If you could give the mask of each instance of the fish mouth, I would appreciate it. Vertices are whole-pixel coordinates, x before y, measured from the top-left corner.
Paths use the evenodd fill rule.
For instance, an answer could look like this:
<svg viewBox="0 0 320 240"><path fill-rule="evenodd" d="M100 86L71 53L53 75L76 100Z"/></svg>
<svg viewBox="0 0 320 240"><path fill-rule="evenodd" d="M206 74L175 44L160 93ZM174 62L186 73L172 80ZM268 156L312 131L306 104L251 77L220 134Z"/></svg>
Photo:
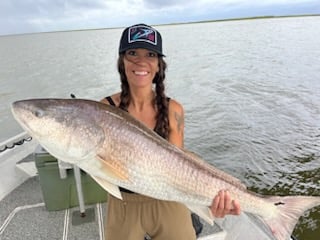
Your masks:
<svg viewBox="0 0 320 240"><path fill-rule="evenodd" d="M11 107L11 111L16 121L21 125L24 130L28 131L29 129L26 123L27 121L27 117L30 112L29 113L28 105L25 100L20 100L22 101L17 101L13 102Z"/></svg>
<svg viewBox="0 0 320 240"><path fill-rule="evenodd" d="M13 116L16 120L22 127L22 128L28 132L31 130L29 125L28 122L34 119L38 119L44 117L45 113L45 111L36 103L38 102L33 99L29 99L31 100L21 100L13 102L11 107L11 111L13 115Z"/></svg>
<svg viewBox="0 0 320 240"><path fill-rule="evenodd" d="M21 100L22 101L16 101L12 103L11 109L12 113L16 120L20 120L23 113L24 111L25 113L26 106L25 101Z"/></svg>

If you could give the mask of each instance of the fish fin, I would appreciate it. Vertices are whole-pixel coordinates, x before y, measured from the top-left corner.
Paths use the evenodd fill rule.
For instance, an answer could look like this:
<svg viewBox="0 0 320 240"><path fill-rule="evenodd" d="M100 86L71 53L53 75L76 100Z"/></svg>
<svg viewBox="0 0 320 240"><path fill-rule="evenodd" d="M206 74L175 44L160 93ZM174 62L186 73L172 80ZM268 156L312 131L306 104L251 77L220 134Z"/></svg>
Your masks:
<svg viewBox="0 0 320 240"><path fill-rule="evenodd" d="M272 197L266 198L267 201L272 203L276 206L276 210L274 214L270 217L266 218L262 218L265 223L269 226L273 234L277 240L289 239L299 218L305 211L318 205L320 205L320 197L304 196L292 196L280 197L274 196L276 197Z"/></svg>
<svg viewBox="0 0 320 240"><path fill-rule="evenodd" d="M110 162L106 160L102 157L99 155L97 155L98 160L102 163L102 170L106 172L109 176L115 178L115 179L124 180L128 181L128 175L126 170L122 168L118 168L110 163Z"/></svg>
<svg viewBox="0 0 320 240"><path fill-rule="evenodd" d="M186 205L190 210L191 211L195 213L209 224L213 226L214 224L214 217L211 212L209 208L210 207L205 206L193 205L188 204Z"/></svg>
<svg viewBox="0 0 320 240"><path fill-rule="evenodd" d="M118 198L122 200L122 196L118 186L115 185L99 177L91 175L92 178L103 188L109 193Z"/></svg>

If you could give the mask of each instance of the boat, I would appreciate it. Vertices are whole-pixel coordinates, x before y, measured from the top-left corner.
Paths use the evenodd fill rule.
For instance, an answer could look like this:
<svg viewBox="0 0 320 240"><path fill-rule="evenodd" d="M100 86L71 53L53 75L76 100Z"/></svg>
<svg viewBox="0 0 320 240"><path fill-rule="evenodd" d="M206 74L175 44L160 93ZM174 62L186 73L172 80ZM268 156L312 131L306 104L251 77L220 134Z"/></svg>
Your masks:
<svg viewBox="0 0 320 240"><path fill-rule="evenodd" d="M56 159L44 150L36 140L32 139L26 132L22 132L0 144L0 172L1 176L0 187L0 239L5 240L13 239L18 240L51 239L104 240L104 222L106 213L106 209L107 193L93 181L91 181L89 176L77 167L64 163ZM200 240L226 240L231 233L226 232L222 227L224 223L219 221L212 226L202 221L203 228L197 239ZM264 228L266 238L258 238L268 240L273 239ZM44 161L49 161L48 165L43 169L40 168ZM48 174L49 171L55 171L55 176ZM145 236L145 240L151 240L150 236ZM92 195L92 189L96 190ZM90 189L90 194L86 193ZM291 240L296 240L292 236Z"/></svg>

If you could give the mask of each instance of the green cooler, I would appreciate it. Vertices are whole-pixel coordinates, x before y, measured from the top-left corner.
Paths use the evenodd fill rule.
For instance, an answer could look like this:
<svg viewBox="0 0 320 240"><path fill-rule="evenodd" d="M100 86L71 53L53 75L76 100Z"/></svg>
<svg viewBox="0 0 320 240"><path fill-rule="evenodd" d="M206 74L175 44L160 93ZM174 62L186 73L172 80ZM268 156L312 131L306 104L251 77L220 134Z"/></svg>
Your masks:
<svg viewBox="0 0 320 240"><path fill-rule="evenodd" d="M74 170L71 168L66 170L66 175L62 178L60 173L59 168L58 160L45 151L41 153L35 153L35 162L38 172L42 191L44 200L46 207L49 211L66 209L72 207L79 206L75 177L74 176ZM83 199L85 204L92 204L100 202L105 202L107 199L107 192L98 184L85 172L81 171L81 182L83 195Z"/></svg>

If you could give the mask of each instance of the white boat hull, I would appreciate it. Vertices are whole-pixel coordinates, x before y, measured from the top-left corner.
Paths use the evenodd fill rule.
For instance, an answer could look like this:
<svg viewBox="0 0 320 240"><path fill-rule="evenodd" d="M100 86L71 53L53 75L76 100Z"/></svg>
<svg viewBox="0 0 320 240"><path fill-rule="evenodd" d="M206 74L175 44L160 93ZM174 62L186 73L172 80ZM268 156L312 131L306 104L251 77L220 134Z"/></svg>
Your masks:
<svg viewBox="0 0 320 240"><path fill-rule="evenodd" d="M23 145L18 145L12 148L13 149L8 149L0 153L0 174L1 178L0 185L0 200L1 200L14 189L17 187L30 177L33 173L34 168L29 171L30 172L23 171L17 167L17 163L35 151L36 147L40 144L37 141L32 139L31 141L25 141ZM0 144L0 149L2 150L6 148L6 146L9 147L13 146L16 142L22 141L29 138L29 135L25 132L24 132ZM23 169L29 169L27 167Z"/></svg>

